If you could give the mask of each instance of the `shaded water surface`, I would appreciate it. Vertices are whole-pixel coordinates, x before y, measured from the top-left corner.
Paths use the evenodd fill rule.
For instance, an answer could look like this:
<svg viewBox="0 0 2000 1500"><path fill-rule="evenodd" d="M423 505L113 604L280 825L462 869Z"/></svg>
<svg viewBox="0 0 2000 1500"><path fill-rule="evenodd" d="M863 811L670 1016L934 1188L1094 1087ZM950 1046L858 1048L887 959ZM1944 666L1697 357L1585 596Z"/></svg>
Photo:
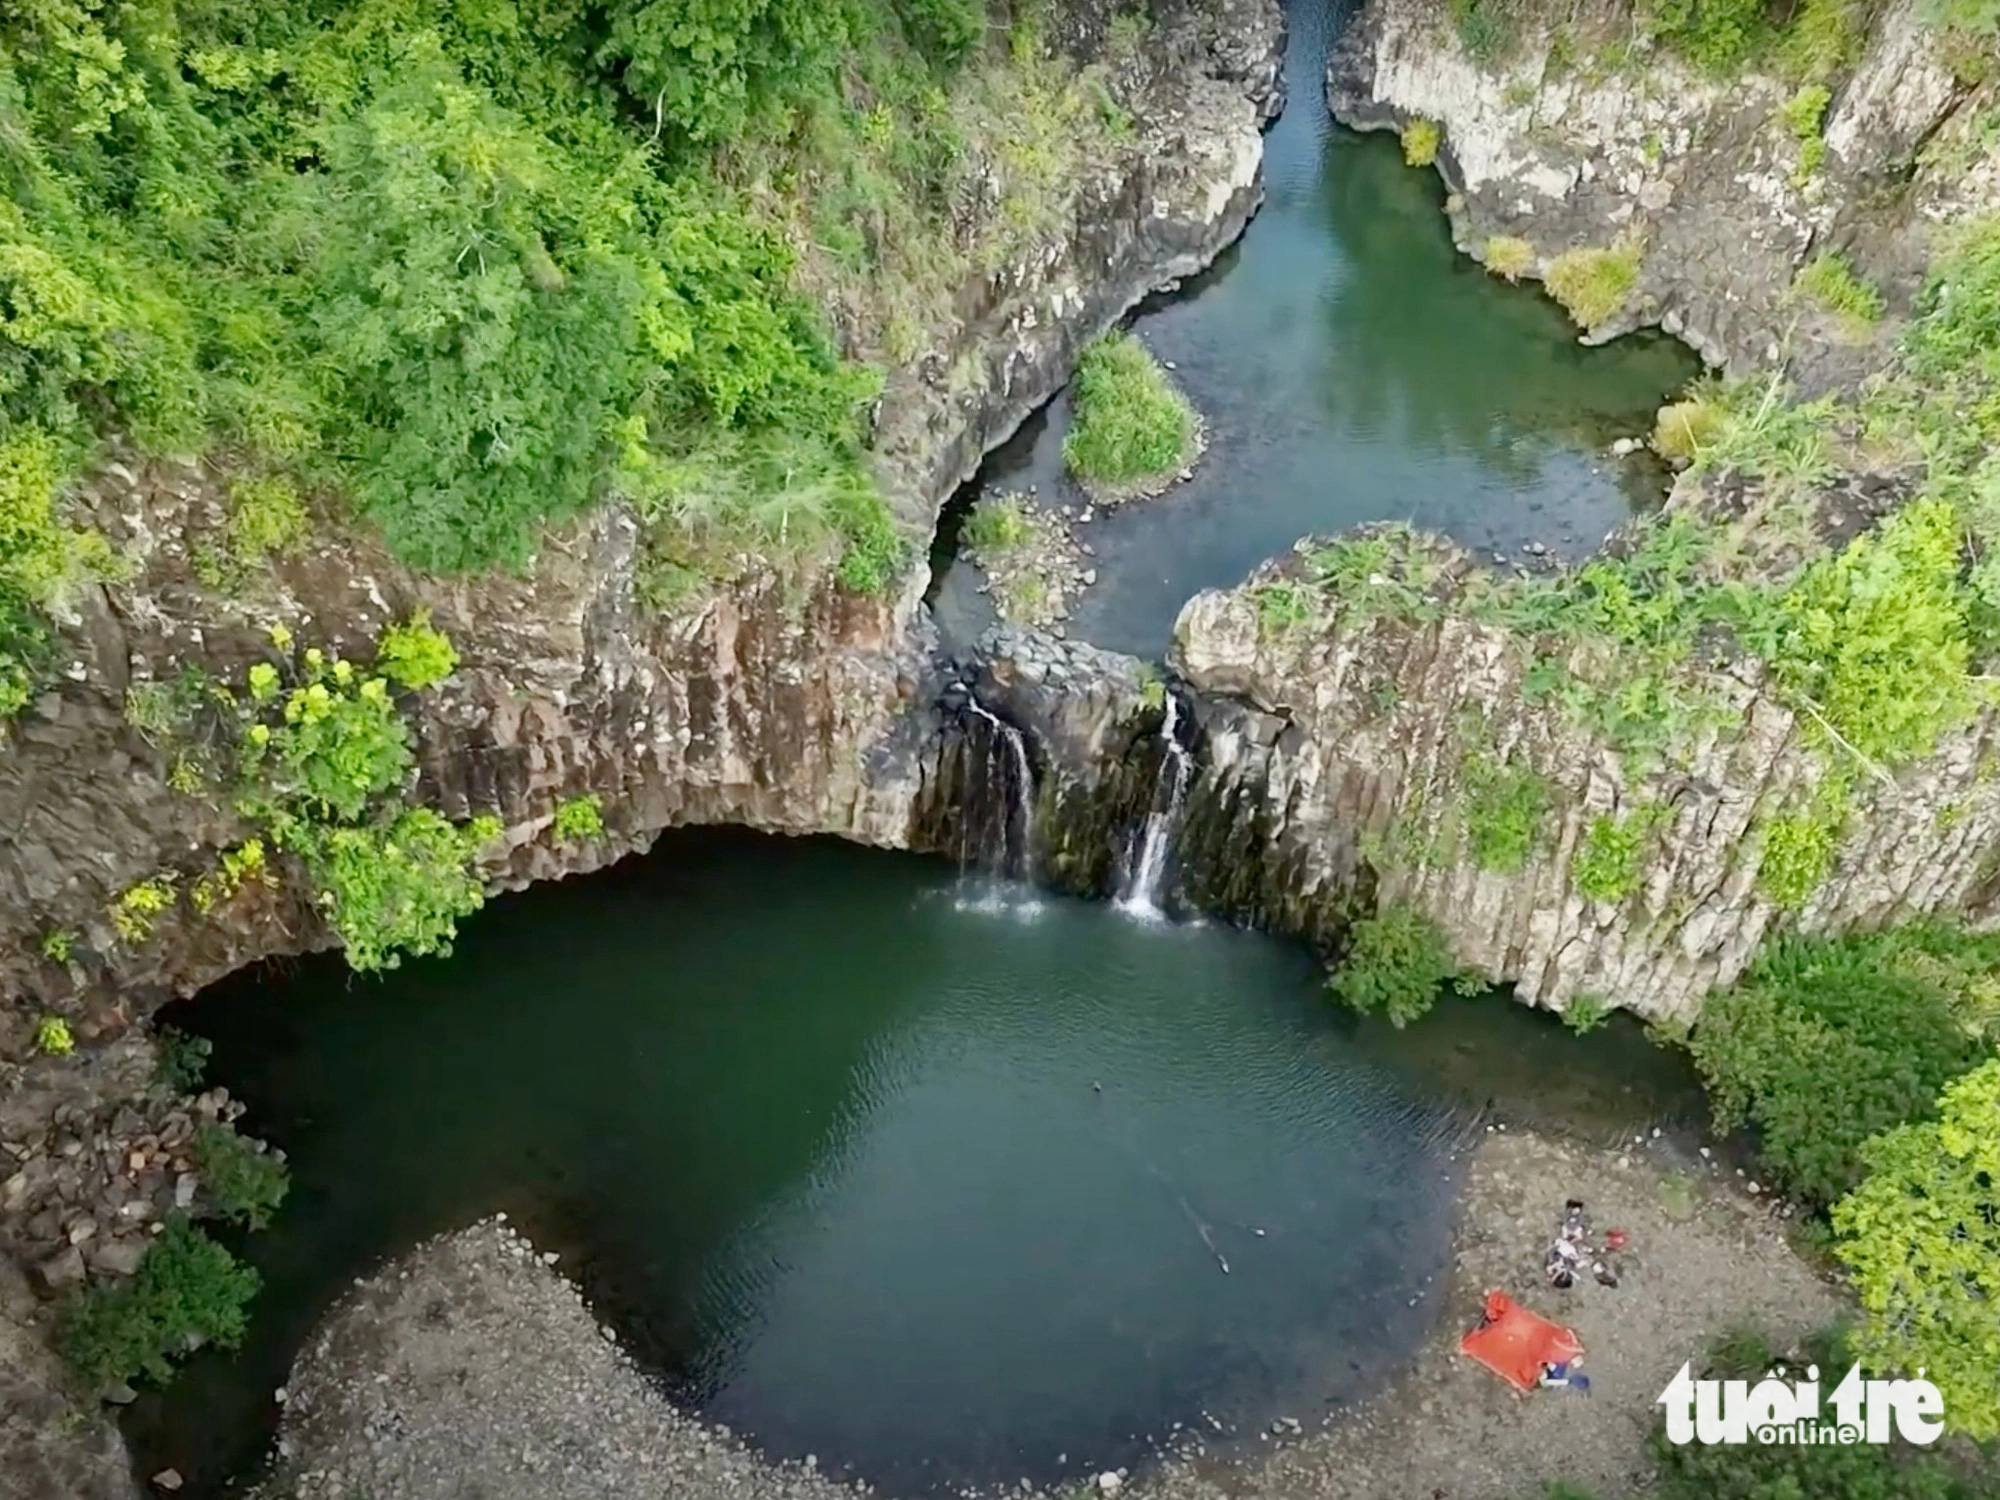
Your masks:
<svg viewBox="0 0 2000 1500"><path fill-rule="evenodd" d="M253 1468L276 1414L270 1399L312 1323L353 1277L422 1238L503 1209L564 1260L635 1351L680 1396L764 1446L913 1495L950 1483L1046 1481L1139 1460L1178 1421L1253 1431L1282 1415L1310 1422L1382 1383L1413 1351L1438 1311L1455 1204L1448 1140L1494 1093L1547 1094L1552 1115L1608 1056L1627 1082L1601 1102L1620 1128L1683 1107L1682 1083L1500 1000L1456 1003L1438 1029L1395 1032L1334 1013L1309 954L1295 945L1217 925L1140 922L1108 906L963 883L949 864L828 842L686 832L607 872L500 899L465 926L457 953L373 981L351 977L332 955L227 980L169 1016L216 1045L209 1075L249 1103L248 1124L291 1154L294 1192L272 1228L243 1246L266 1280L243 1352L198 1358L164 1398L148 1397L127 1423L146 1473L171 1462L204 1494Z"/></svg>
<svg viewBox="0 0 2000 1500"><path fill-rule="evenodd" d="M1408 520L1517 561L1530 540L1568 557L1589 552L1613 526L1663 493L1662 474L1647 456L1613 460L1604 451L1615 437L1646 432L1657 404L1698 370L1692 353L1666 337L1639 336L1585 349L1564 314L1535 289L1505 285L1453 250L1435 172L1406 168L1392 135L1360 136L1331 124L1321 84L1338 10L1312 0L1293 0L1286 63L1289 104L1266 140L1267 201L1241 241L1203 276L1141 310L1135 331L1175 372L1209 423L1211 444L1193 479L1158 499L1101 516L1081 528L1101 577L1071 618L1073 633L1113 649L1160 655L1180 605L1200 589L1231 584L1302 536L1384 519ZM1069 417L1064 395L989 459L973 491L1034 489L1041 501L1075 507L1082 499L1063 477L1059 446ZM972 569L961 562L942 581L936 604L948 630L974 632L988 615Z"/></svg>

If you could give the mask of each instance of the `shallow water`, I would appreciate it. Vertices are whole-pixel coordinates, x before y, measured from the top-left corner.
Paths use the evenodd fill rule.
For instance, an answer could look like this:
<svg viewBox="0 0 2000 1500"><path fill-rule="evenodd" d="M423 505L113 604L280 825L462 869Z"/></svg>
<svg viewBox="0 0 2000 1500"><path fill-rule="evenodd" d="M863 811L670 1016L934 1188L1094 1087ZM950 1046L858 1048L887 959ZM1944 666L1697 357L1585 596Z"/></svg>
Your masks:
<svg viewBox="0 0 2000 1500"><path fill-rule="evenodd" d="M248 1125L291 1153L295 1187L276 1223L242 1247L266 1279L244 1351L199 1357L164 1397L148 1396L127 1422L144 1473L173 1463L200 1496L253 1469L276 1414L269 1398L314 1320L353 1277L421 1238L504 1208L575 1274L633 1348L680 1396L764 1446L911 1495L951 1483L1045 1482L1142 1459L1177 1420L1250 1432L1283 1415L1310 1423L1381 1384L1414 1349L1436 1316L1454 1214L1448 1141L1503 1075L1543 1079L1559 1116L1566 1092L1535 1057L1546 1044L1580 1075L1606 1058L1517 1005L1465 1002L1438 1031L1358 1025L1326 1004L1312 959L1298 946L1214 924L1141 923L1108 906L961 882L948 864L824 842L690 832L606 873L504 898L465 926L457 954L372 981L350 977L334 955L233 978L168 1017L216 1043L209 1075L249 1103ZM1641 1065L1611 1102L1620 1130L1685 1106L1684 1078ZM1489 1059L1469 1082L1453 1076L1454 1037Z"/></svg>
<svg viewBox="0 0 2000 1500"><path fill-rule="evenodd" d="M1408 520L1517 563L1531 540L1569 558L1588 552L1633 511L1659 501L1665 477L1650 457L1609 458L1611 440L1648 431L1654 409L1698 371L1694 355L1672 339L1640 335L1585 349L1564 314L1536 289L1505 284L1453 250L1436 173L1406 167L1390 134L1357 135L1331 123L1321 90L1325 56L1340 15L1313 0L1293 0L1286 64L1289 104L1266 138L1267 201L1241 241L1204 275L1140 310L1134 331L1174 372L1209 424L1210 445L1193 479L1157 499L1110 512L1081 527L1100 577L1071 618L1072 633L1115 650L1161 655L1182 602L1203 588L1229 585L1303 536L1385 519ZM1033 489L1040 501L1074 507L1083 499L1063 475L1059 450L1069 411L1063 395L988 459L971 492ZM970 565L957 563L941 579L934 605L949 633L971 635L991 616Z"/></svg>

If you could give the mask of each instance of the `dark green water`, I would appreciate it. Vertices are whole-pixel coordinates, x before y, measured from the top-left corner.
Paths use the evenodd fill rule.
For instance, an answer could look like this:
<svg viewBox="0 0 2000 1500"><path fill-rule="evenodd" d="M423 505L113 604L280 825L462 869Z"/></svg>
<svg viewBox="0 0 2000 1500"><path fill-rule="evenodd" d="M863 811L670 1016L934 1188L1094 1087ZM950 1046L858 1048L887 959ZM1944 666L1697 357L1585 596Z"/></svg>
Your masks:
<svg viewBox="0 0 2000 1500"><path fill-rule="evenodd" d="M698 832L602 874L499 900L466 927L456 955L365 982L328 956L218 985L168 1018L214 1041L210 1075L249 1103L248 1125L291 1153L294 1193L274 1226L243 1247L267 1280L246 1350L198 1358L164 1398L147 1397L127 1423L145 1473L171 1462L201 1495L254 1468L276 1413L269 1399L313 1321L352 1278L419 1239L503 1208L564 1260L635 1350L680 1395L764 1445L914 1495L939 1483L1044 1481L1137 1460L1178 1420L1253 1430L1281 1415L1311 1422L1385 1380L1429 1329L1449 1250L1454 1197L1447 1143L1469 1102L1539 1100L1542 1113L1616 1131L1689 1107L1685 1076L1609 1033L1581 1041L1504 1001L1458 1003L1440 1025L1396 1033L1336 1016L1307 954L1294 945L1212 924L1165 926L1071 899L971 903L950 865L825 842ZM1584 1108L1583 1079L1619 1078Z"/></svg>
<svg viewBox="0 0 2000 1500"><path fill-rule="evenodd" d="M1241 241L1206 274L1141 310L1134 329L1181 381L1209 423L1211 444L1193 479L1155 500L1121 509L1080 528L1100 577L1071 619L1073 632L1106 648L1159 656L1181 604L1200 589L1231 584L1306 534L1401 518L1518 562L1530 540L1571 558L1592 550L1615 524L1663 497L1664 475L1648 457L1609 458L1613 438L1648 432L1655 407L1698 371L1692 352L1666 337L1631 337L1585 349L1564 314L1534 288L1507 285L1453 251L1436 173L1406 167L1392 135L1358 136L1331 123L1321 89L1325 60L1341 11L1317 0L1292 0L1286 65L1289 105L1266 139L1267 201ZM1062 396L989 459L976 488L1035 491L1042 501L1075 507L1083 498L1064 477L1059 450L1069 410ZM941 580L936 607L948 630L971 634L989 614L969 565L958 564Z"/></svg>

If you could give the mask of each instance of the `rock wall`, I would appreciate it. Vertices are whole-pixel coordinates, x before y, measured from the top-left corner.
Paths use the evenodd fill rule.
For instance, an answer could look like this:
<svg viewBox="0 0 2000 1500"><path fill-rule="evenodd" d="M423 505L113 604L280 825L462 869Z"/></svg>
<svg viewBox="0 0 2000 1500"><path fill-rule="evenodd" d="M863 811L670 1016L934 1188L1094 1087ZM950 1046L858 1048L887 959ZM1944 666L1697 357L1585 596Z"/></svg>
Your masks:
<svg viewBox="0 0 2000 1500"><path fill-rule="evenodd" d="M1874 926L1945 910L2000 921L2000 713L1989 711L1888 782L1859 784L1828 875L1796 911L1782 909L1759 880L1769 819L1807 800L1825 765L1808 726L1747 666L1713 676L1727 711L1671 769L1640 772L1552 701L1535 701L1524 686L1532 655L1519 639L1450 605L1427 621L1339 609L1316 626L1274 630L1261 622L1256 588L1296 576L1296 563L1279 560L1236 589L1201 593L1182 610L1173 646L1174 690L1193 715L1196 770L1175 848L1175 887L1194 908L1306 938L1333 954L1353 918L1391 902L1418 909L1443 931L1459 964L1534 1004L1560 1010L1581 995L1659 1022L1691 1022L1709 990L1733 982L1780 921L1807 932ZM1027 631L996 632L962 675L986 709L1025 730L1036 767L1037 873L1061 886L1096 895L1116 889L1159 776L1162 684L1139 662ZM1478 723L1480 752L1533 768L1548 796L1529 857L1516 869L1483 869L1466 837L1468 722ZM1650 821L1629 895L1600 901L1579 888L1578 857L1592 820L1642 812ZM947 803L976 811L996 794L981 774L997 762L971 720L960 752L946 742ZM953 853L963 836L948 813L920 821L925 846ZM1477 566L1461 553L1452 566L1461 579Z"/></svg>
<svg viewBox="0 0 2000 1500"><path fill-rule="evenodd" d="M1490 235L1518 236L1535 247L1535 277L1562 251L1636 239L1644 250L1637 287L1623 311L1587 334L1591 343L1651 324L1684 338L1711 363L1737 373L1784 361L1808 387L1844 382L1879 363L1883 333L1871 342L1787 295L1796 267L1824 249L1845 253L1888 291L1892 308L1906 308L1928 258L1930 226L1974 204L2000 202L2000 155L1977 135L1996 86L1960 84L1920 0L1892 0L1872 22L1862 57L1836 88L1823 120L1824 161L1814 170L1780 111L1795 85L1757 72L1720 81L1658 50L1607 60L1631 35L1630 16L1607 6L1581 10L1559 46L1553 25L1530 25L1505 59L1481 62L1467 52L1446 9L1427 0L1367 0L1329 64L1328 97L1336 117L1357 128L1392 128L1421 117L1444 127L1438 167L1450 191L1448 207L1459 248L1483 261Z"/></svg>

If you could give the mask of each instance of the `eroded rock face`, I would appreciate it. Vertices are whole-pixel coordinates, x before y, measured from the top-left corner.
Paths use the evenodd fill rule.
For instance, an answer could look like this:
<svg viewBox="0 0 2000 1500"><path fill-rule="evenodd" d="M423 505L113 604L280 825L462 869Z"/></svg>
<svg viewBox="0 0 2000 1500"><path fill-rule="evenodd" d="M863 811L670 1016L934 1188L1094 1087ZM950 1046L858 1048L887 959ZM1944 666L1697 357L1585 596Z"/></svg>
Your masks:
<svg viewBox="0 0 2000 1500"><path fill-rule="evenodd" d="M1329 64L1328 97L1336 117L1357 128L1393 128L1421 116L1444 126L1439 167L1452 194L1448 206L1459 247L1482 260L1491 235L1516 236L1534 246L1536 276L1562 251L1635 240L1644 250L1638 283L1624 310L1585 335L1592 343L1650 324L1680 335L1713 363L1737 373L1785 360L1809 387L1841 382L1880 362L1880 351L1850 350L1851 332L1786 298L1796 267L1821 250L1847 253L1889 292L1893 305L1905 305L1921 276L1933 224L1994 197L2000 158L1973 135L1982 94L1957 84L1918 0L1897 0L1874 21L1863 57L1826 108L1824 160L1814 168L1779 111L1795 90L1776 78L1752 74L1719 82L1659 52L1615 69L1586 54L1563 66L1549 32L1530 29L1504 62L1481 63L1467 53L1444 10L1418 0L1368 0Z"/></svg>
<svg viewBox="0 0 2000 1500"><path fill-rule="evenodd" d="M1273 631L1261 625L1254 590L1276 564L1239 589L1202 593L1181 612L1174 658L1203 705L1204 767L1185 844L1190 878L1209 904L1323 938L1332 937L1357 896L1415 906L1445 931L1458 961L1490 979L1513 982L1520 999L1557 1008L1585 994L1656 1020L1691 1021L1709 990L1735 980L1783 914L1805 932L1884 924L1940 910L1992 915L1994 849L2000 846L2000 793L1988 772L2000 745L2000 721L1989 711L1892 779L1862 784L1826 876L1796 912L1784 914L1759 879L1769 818L1803 798L1824 772L1805 723L1746 666L1712 674L1728 710L1673 769L1642 774L1558 705L1525 690L1531 655L1502 631L1450 609L1431 622L1347 614L1315 628ZM1482 723L1484 750L1529 765L1547 785L1550 800L1528 858L1515 870L1484 869L1450 825L1467 797L1462 724ZM1594 900L1578 887L1578 856L1591 821L1643 810L1651 820L1629 891L1614 900Z"/></svg>

